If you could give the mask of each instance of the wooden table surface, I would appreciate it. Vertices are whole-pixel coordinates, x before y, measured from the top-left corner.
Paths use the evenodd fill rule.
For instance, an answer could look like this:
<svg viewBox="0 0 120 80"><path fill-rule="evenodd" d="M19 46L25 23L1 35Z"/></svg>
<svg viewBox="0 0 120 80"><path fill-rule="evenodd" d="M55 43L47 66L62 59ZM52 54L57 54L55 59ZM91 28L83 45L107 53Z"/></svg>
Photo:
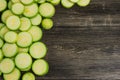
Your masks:
<svg viewBox="0 0 120 80"><path fill-rule="evenodd" d="M109 80L120 79L120 0L92 0L91 4L88 7L82 8L75 6L71 9L66 9L61 6L57 6L56 9L56 14L53 19L55 24L54 23L54 28L49 31L44 31L43 43L44 41L48 47L48 53L46 59L49 63L50 67L50 71L49 72L45 77L40 77L36 79L39 80L43 79L48 80L53 79L57 80L68 79L74 80L77 79L81 80L86 79L100 79L104 80L105 79Z"/></svg>
<svg viewBox="0 0 120 80"><path fill-rule="evenodd" d="M37 77L36 80L62 80L64 79L69 80L67 79L76 80L82 80L86 79L97 80L111 80L120 79L120 0L92 0L91 4L87 7L83 8L76 6L70 9L66 9L61 6L57 6L56 9L56 14L53 18L54 22L54 28L48 31L44 31L44 35L42 41L46 44L48 48L48 52L46 58L46 59L49 63L50 67L50 71L49 72L46 76L42 77Z"/></svg>

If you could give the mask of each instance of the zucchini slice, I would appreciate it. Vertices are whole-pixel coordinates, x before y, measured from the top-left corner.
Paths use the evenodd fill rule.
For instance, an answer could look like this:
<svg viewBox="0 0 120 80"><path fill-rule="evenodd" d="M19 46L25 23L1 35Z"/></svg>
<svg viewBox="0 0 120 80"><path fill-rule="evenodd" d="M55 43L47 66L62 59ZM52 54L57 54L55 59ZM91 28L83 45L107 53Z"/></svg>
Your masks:
<svg viewBox="0 0 120 80"><path fill-rule="evenodd" d="M48 73L49 69L49 65L48 64L45 60L41 59L36 60L34 61L32 66L32 70L36 75L41 76L46 75L44 74Z"/></svg>
<svg viewBox="0 0 120 80"><path fill-rule="evenodd" d="M1 12L7 8L7 1L5 0L0 0L0 12Z"/></svg>
<svg viewBox="0 0 120 80"><path fill-rule="evenodd" d="M32 25L30 19L26 17L22 17L21 19L20 17L21 24L19 30L22 31L27 31L31 26Z"/></svg>
<svg viewBox="0 0 120 80"><path fill-rule="evenodd" d="M74 3L76 3L80 0L68 0Z"/></svg>
<svg viewBox="0 0 120 80"><path fill-rule="evenodd" d="M89 4L91 0L80 0L77 2L78 6L84 7L88 5L89 5Z"/></svg>
<svg viewBox="0 0 120 80"><path fill-rule="evenodd" d="M0 62L3 58L3 53L1 49L0 50Z"/></svg>
<svg viewBox="0 0 120 80"><path fill-rule="evenodd" d="M41 28L40 28L37 26L32 26L28 31L32 36L33 43L34 42L39 41L42 37L43 34Z"/></svg>
<svg viewBox="0 0 120 80"><path fill-rule="evenodd" d="M4 23L0 23L0 31L1 29L2 28L6 25Z"/></svg>
<svg viewBox="0 0 120 80"><path fill-rule="evenodd" d="M18 35L17 44L18 46L23 47L27 47L31 45L32 41L32 37L30 33L26 32L20 32Z"/></svg>
<svg viewBox="0 0 120 80"><path fill-rule="evenodd" d="M47 49L45 45L46 44L44 44L41 42L37 42L33 43L30 47L30 54L33 58L38 59L42 58L46 55Z"/></svg>
<svg viewBox="0 0 120 80"><path fill-rule="evenodd" d="M21 1L19 0L10 0L14 3L19 3Z"/></svg>
<svg viewBox="0 0 120 80"><path fill-rule="evenodd" d="M7 27L11 30L17 30L20 26L21 22L20 24L20 20L18 16L13 15L13 16L8 17L6 21L6 23Z"/></svg>
<svg viewBox="0 0 120 80"><path fill-rule="evenodd" d="M27 69L29 68L30 69L32 64L32 59L31 56L28 53L20 53L15 57L15 63L17 67L18 67L21 71L25 71L25 70L28 71L28 70L26 70ZM30 67L30 68L29 67Z"/></svg>
<svg viewBox="0 0 120 80"><path fill-rule="evenodd" d="M1 49L4 43L3 39L0 38L0 47Z"/></svg>
<svg viewBox="0 0 120 80"><path fill-rule="evenodd" d="M18 51L18 48L16 44L5 43L2 48L3 53L5 57L12 57L16 55Z"/></svg>
<svg viewBox="0 0 120 80"><path fill-rule="evenodd" d="M36 16L30 19L33 26L34 25L40 25L40 24L42 20L42 16L39 14L36 15Z"/></svg>
<svg viewBox="0 0 120 80"><path fill-rule="evenodd" d="M19 0L25 5L26 5L30 4L34 2L34 0Z"/></svg>
<svg viewBox="0 0 120 80"><path fill-rule="evenodd" d="M0 32L0 36L3 40L5 33L6 33L10 30L5 26L1 28Z"/></svg>
<svg viewBox="0 0 120 80"><path fill-rule="evenodd" d="M74 3L68 0L61 0L61 4L64 6L62 7L69 8L73 7Z"/></svg>
<svg viewBox="0 0 120 80"><path fill-rule="evenodd" d="M26 53L30 50L29 49L28 47L25 48L19 47L18 50L19 53Z"/></svg>
<svg viewBox="0 0 120 80"><path fill-rule="evenodd" d="M35 80L35 75L33 73L29 72L25 73L22 77L22 80Z"/></svg>
<svg viewBox="0 0 120 80"><path fill-rule="evenodd" d="M52 18L50 17L54 16L55 12L55 9L53 5L49 3L44 3L40 5L39 8L39 12L43 17Z"/></svg>
<svg viewBox="0 0 120 80"><path fill-rule="evenodd" d="M12 31L8 31L4 36L4 40L9 43L15 43L17 40L18 34L16 32Z"/></svg>
<svg viewBox="0 0 120 80"><path fill-rule="evenodd" d="M19 15L23 13L24 11L24 5L21 3L16 3L14 4L13 4L11 9L14 14Z"/></svg>
<svg viewBox="0 0 120 80"><path fill-rule="evenodd" d="M19 80L21 75L21 73L19 69L15 68L14 69L11 73L5 74L3 74L3 79L6 80Z"/></svg>
<svg viewBox="0 0 120 80"><path fill-rule="evenodd" d="M48 18L42 20L42 25L43 29L49 30L50 29L53 27L53 20L51 19L46 19Z"/></svg>
<svg viewBox="0 0 120 80"><path fill-rule="evenodd" d="M23 15L30 18L35 16L36 14L37 16L38 10L38 5L36 3L32 3L34 4L26 5L24 10Z"/></svg>
<svg viewBox="0 0 120 80"><path fill-rule="evenodd" d="M4 58L0 63L0 71L3 73L9 73L13 71L15 67L15 65L12 59L8 58Z"/></svg>
<svg viewBox="0 0 120 80"><path fill-rule="evenodd" d="M8 9L10 9L11 10L13 3L11 0L8 2Z"/></svg>
<svg viewBox="0 0 120 80"><path fill-rule="evenodd" d="M1 19L3 23L6 23L7 18L13 15L14 14L10 11L12 10L7 10L3 12L1 16Z"/></svg>
<svg viewBox="0 0 120 80"><path fill-rule="evenodd" d="M45 3L46 0L37 0L37 4L38 3L40 4Z"/></svg>
<svg viewBox="0 0 120 80"><path fill-rule="evenodd" d="M53 5L57 6L56 5L60 4L60 1L62 0L52 0L50 1Z"/></svg>

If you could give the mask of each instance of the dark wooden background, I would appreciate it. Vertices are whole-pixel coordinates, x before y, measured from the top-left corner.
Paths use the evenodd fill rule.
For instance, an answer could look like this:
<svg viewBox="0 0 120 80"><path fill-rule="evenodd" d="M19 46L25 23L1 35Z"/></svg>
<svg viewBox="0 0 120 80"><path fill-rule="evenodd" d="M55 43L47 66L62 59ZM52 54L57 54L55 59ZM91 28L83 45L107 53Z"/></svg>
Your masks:
<svg viewBox="0 0 120 80"><path fill-rule="evenodd" d="M38 77L37 80L48 80L53 79L57 80L68 79L74 80L77 79L81 80L86 79L92 79L106 80L104 79L111 80L120 79L120 0L92 0L91 4L88 7L82 8L75 6L71 9L66 9L61 6L57 6L56 9L56 14L53 19L55 24L54 23L54 28L49 31L44 31L43 43L44 41L48 47L48 53L46 59L49 63L50 67L50 70L48 74L44 77Z"/></svg>
<svg viewBox="0 0 120 80"><path fill-rule="evenodd" d="M76 80L82 80L86 79L97 80L113 80L120 79L120 0L92 0L89 6L84 8L83 8L76 6L70 9L66 9L61 6L60 5L56 7L56 14L53 18L55 25L54 23L54 28L48 31L44 31L44 35L42 41L46 44L48 48L48 52L46 58L46 59L49 63L50 67L50 71L49 72L46 76L42 77L37 77L36 80L62 80L64 79L69 80L67 79Z"/></svg>

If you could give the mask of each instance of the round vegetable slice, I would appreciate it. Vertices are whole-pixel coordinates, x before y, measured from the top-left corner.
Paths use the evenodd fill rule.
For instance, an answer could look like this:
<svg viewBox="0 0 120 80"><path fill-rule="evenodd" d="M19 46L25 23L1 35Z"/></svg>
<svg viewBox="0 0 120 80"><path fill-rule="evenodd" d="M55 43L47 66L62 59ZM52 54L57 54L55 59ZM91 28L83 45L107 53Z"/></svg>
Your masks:
<svg viewBox="0 0 120 80"><path fill-rule="evenodd" d="M19 0L10 0L14 3L19 3L21 1Z"/></svg>
<svg viewBox="0 0 120 80"><path fill-rule="evenodd" d="M63 6L63 7L67 8L71 8L74 4L74 3L68 0L61 0L61 2Z"/></svg>
<svg viewBox="0 0 120 80"><path fill-rule="evenodd" d="M1 12L6 9L7 5L7 1L5 0L0 0L0 12Z"/></svg>
<svg viewBox="0 0 120 80"><path fill-rule="evenodd" d="M33 73L29 72L28 72L24 74L22 78L22 80L35 80L35 75Z"/></svg>
<svg viewBox="0 0 120 80"><path fill-rule="evenodd" d="M11 9L11 8L13 4L14 3L10 0L8 3L8 9L12 10Z"/></svg>
<svg viewBox="0 0 120 80"><path fill-rule="evenodd" d="M7 18L13 15L14 14L10 11L12 10L7 10L3 12L1 16L1 19L3 23L6 23Z"/></svg>
<svg viewBox="0 0 120 80"><path fill-rule="evenodd" d="M37 14L36 16L30 19L33 26L34 25L40 25L40 24L42 20L42 18L40 14Z"/></svg>
<svg viewBox="0 0 120 80"><path fill-rule="evenodd" d="M40 5L39 8L39 12L43 17L52 18L50 17L54 16L55 12L55 9L53 5L49 3L44 3Z"/></svg>
<svg viewBox="0 0 120 80"><path fill-rule="evenodd" d="M38 1L36 2L41 4L45 2L47 0L36 0Z"/></svg>
<svg viewBox="0 0 120 80"><path fill-rule="evenodd" d="M32 36L32 38L33 42L38 41L42 38L42 34L43 34L41 29L37 26L32 26L28 31Z"/></svg>
<svg viewBox="0 0 120 80"><path fill-rule="evenodd" d="M68 0L74 3L76 3L80 0Z"/></svg>
<svg viewBox="0 0 120 80"><path fill-rule="evenodd" d="M80 0L77 2L78 6L84 7L88 5L89 5L89 4L91 0Z"/></svg>
<svg viewBox="0 0 120 80"><path fill-rule="evenodd" d="M0 47L1 49L4 43L3 39L0 38Z"/></svg>
<svg viewBox="0 0 120 80"><path fill-rule="evenodd" d="M56 5L60 4L60 0L51 0L50 2L54 5Z"/></svg>
<svg viewBox="0 0 120 80"><path fill-rule="evenodd" d="M6 33L10 30L5 26L1 28L0 32L0 36L3 40L5 33Z"/></svg>
<svg viewBox="0 0 120 80"><path fill-rule="evenodd" d="M45 60L41 59L36 60L34 61L32 66L32 70L36 75L41 76L46 75L44 74L48 73L49 69L49 65L48 64Z"/></svg>
<svg viewBox="0 0 120 80"><path fill-rule="evenodd" d="M24 5L20 3L16 3L12 5L12 9L11 9L14 14L19 15L23 13L24 9Z"/></svg>
<svg viewBox="0 0 120 80"><path fill-rule="evenodd" d="M52 28L53 27L53 23L52 19L43 19L42 23L42 27L47 30Z"/></svg>
<svg viewBox="0 0 120 80"><path fill-rule="evenodd" d="M31 69L31 65L26 68L24 69L21 69L21 71L29 71Z"/></svg>
<svg viewBox="0 0 120 80"><path fill-rule="evenodd" d="M9 73L13 71L15 67L15 65L12 59L8 58L4 58L0 63L0 71L3 73Z"/></svg>
<svg viewBox="0 0 120 80"><path fill-rule="evenodd" d="M5 25L6 24L0 23L0 31L2 27L3 28Z"/></svg>
<svg viewBox="0 0 120 80"><path fill-rule="evenodd" d="M17 33L13 31L11 31L7 32L4 36L4 40L9 43L15 43L17 40Z"/></svg>
<svg viewBox="0 0 120 80"><path fill-rule="evenodd" d="M32 60L31 56L27 53L19 53L15 58L15 63L18 68L22 71L26 71L24 70L32 65Z"/></svg>
<svg viewBox="0 0 120 80"><path fill-rule="evenodd" d="M38 2L38 0L33 0L36 2Z"/></svg>
<svg viewBox="0 0 120 80"><path fill-rule="evenodd" d="M20 26L20 20L18 16L13 15L13 16L8 17L6 21L6 23L7 27L11 30L17 30Z"/></svg>
<svg viewBox="0 0 120 80"><path fill-rule="evenodd" d="M22 52L26 53L30 50L29 49L28 47L25 48L19 47L18 50L19 53L23 53Z"/></svg>
<svg viewBox="0 0 120 80"><path fill-rule="evenodd" d="M27 47L31 45L32 41L32 37L30 33L26 32L20 32L18 35L17 44L18 46L23 47Z"/></svg>
<svg viewBox="0 0 120 80"><path fill-rule="evenodd" d="M45 0L48 2L53 1L51 0Z"/></svg>
<svg viewBox="0 0 120 80"><path fill-rule="evenodd" d="M21 21L21 25L19 29L19 30L23 31L27 31L31 26L31 22L29 18L23 17L19 20Z"/></svg>
<svg viewBox="0 0 120 80"><path fill-rule="evenodd" d="M30 47L30 54L33 58L38 59L43 58L46 54L47 50L45 44L44 44L41 42L37 42L33 43Z"/></svg>
<svg viewBox="0 0 120 80"><path fill-rule="evenodd" d="M18 48L16 44L5 43L2 48L3 53L5 57L12 57L16 55L18 51Z"/></svg>
<svg viewBox="0 0 120 80"><path fill-rule="evenodd" d="M27 5L33 3L34 0L20 0L23 4Z"/></svg>
<svg viewBox="0 0 120 80"><path fill-rule="evenodd" d="M14 69L11 73L5 74L3 74L3 79L6 80L19 80L21 75L21 73L19 69L15 68Z"/></svg>
<svg viewBox="0 0 120 80"><path fill-rule="evenodd" d="M34 17L38 12L38 5L35 3L25 6L24 13L23 11L24 16L29 17Z"/></svg>
<svg viewBox="0 0 120 80"><path fill-rule="evenodd" d="M1 49L0 50L0 62L3 58L3 53Z"/></svg>

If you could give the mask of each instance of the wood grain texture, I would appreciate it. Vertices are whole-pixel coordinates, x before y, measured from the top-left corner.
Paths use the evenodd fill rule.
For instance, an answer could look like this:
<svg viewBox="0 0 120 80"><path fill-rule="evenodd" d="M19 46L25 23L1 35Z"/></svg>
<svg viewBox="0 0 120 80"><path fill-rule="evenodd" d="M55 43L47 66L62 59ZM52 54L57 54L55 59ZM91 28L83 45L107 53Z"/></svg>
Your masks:
<svg viewBox="0 0 120 80"><path fill-rule="evenodd" d="M77 6L75 6L71 9L65 9L60 6L57 6L56 9L57 9L56 14L53 19L55 23L54 27L52 30L48 31L44 31L44 34L43 41L47 44L48 48L48 53L46 58L48 61L50 65L50 72L44 77L39 77L37 78L38 80L43 79L48 80L52 79L59 80L65 79L67 80L69 79L74 80L78 79L79 80L87 79L96 80L106 80L104 79L111 80L120 79L120 0L92 0L91 4L87 7L85 8L81 8Z"/></svg>
<svg viewBox="0 0 120 80"><path fill-rule="evenodd" d="M62 80L64 79L69 80L67 79L74 80L102 80L113 80L120 79L120 0L92 0L91 4L87 7L83 8L76 6L70 9L66 9L61 6L56 6L56 13L54 17L53 18L55 25L54 23L54 28L48 31L44 31L44 35L42 41L46 44L48 48L48 52L46 58L46 59L49 63L50 67L50 71L49 72L46 76L42 77L37 77L36 80Z"/></svg>

